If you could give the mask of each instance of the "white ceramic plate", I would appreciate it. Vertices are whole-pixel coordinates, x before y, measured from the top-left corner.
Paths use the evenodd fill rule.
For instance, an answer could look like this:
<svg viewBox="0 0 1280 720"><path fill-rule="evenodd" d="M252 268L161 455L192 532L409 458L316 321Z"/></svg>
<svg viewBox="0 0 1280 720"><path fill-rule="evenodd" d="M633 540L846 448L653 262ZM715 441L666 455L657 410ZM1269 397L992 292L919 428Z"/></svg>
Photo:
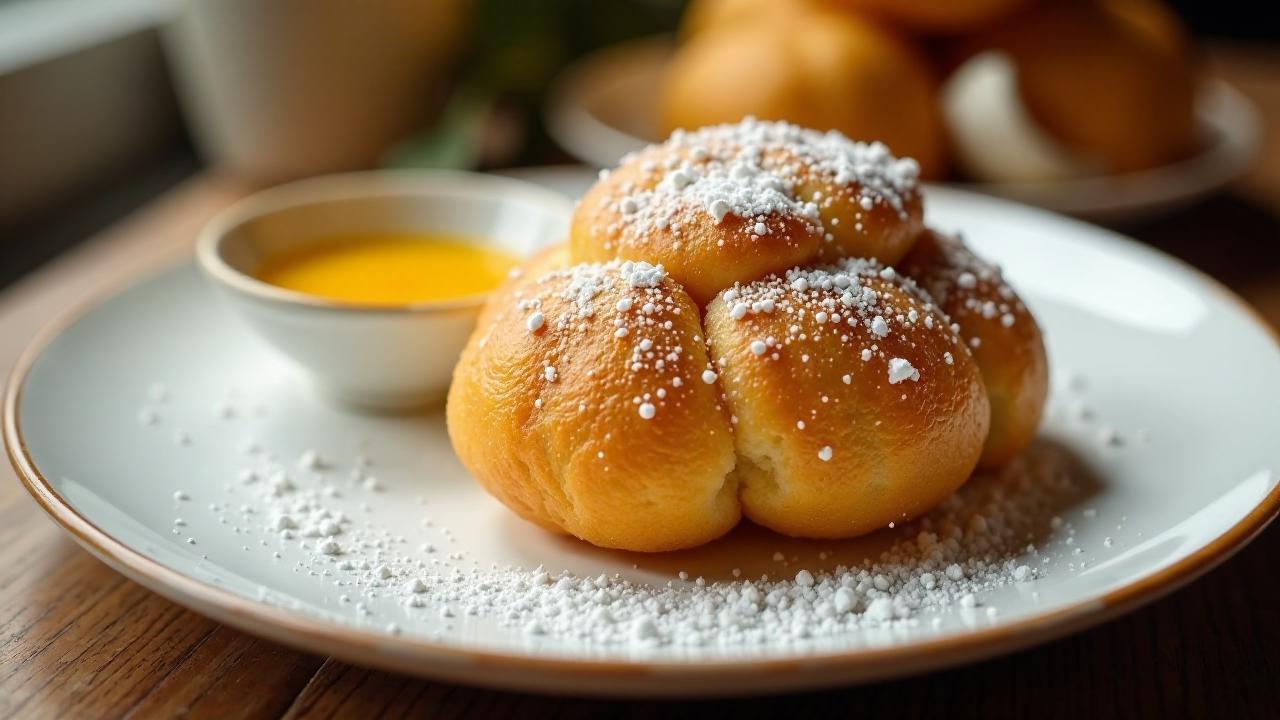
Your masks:
<svg viewBox="0 0 1280 720"><path fill-rule="evenodd" d="M1128 174L1069 180L1009 183L948 183L955 187L985 193L1100 222L1125 222L1169 212L1222 187L1242 174L1259 152L1261 134L1259 116L1251 102L1224 81L1206 82L1196 107L1207 141L1201 153L1176 163ZM622 156L661 139L655 108L662 76L673 46L669 37L662 36L623 43L588 55L566 68L554 84L545 108L547 127L556 142L579 160L601 167L614 167Z"/></svg>
<svg viewBox="0 0 1280 720"><path fill-rule="evenodd" d="M440 413L410 418L356 415L322 403L304 381L246 330L188 265L137 284L50 330L28 351L14 374L5 405L4 431L13 462L38 502L88 550L147 587L222 622L295 646L372 665L460 682L551 692L675 695L761 692L874 680L978 659L1037 643L1105 620L1173 589L1215 566L1259 532L1280 508L1280 349L1271 333L1230 293L1177 261L1104 230L982 196L935 189L928 197L929 219L943 229L964 229L979 250L1002 263L1045 327L1055 380L1052 404L1034 454L1047 461L1067 456L1082 490L1049 510L1063 520L1058 529L1044 516L1045 536L1036 553L1021 559L1043 572L1035 582L1004 586L978 598L999 615L947 609L912 623L866 629L818 642L767 643L757 646L597 645L509 629L487 615L444 618L440 607L406 608L393 592L366 601L365 612L344 600L352 576L331 565L315 575L316 554L263 529L263 518L245 514L257 491L239 482L249 440L290 463L307 449L320 449L342 478L359 452L373 458L381 492L351 484L329 501L409 556L430 542L440 566L498 563L582 574L619 573L638 582L666 584L682 570L720 580L730 567L785 574L867 556L884 544L884 533L845 543L797 542L747 528L700 550L654 557L608 552L549 535L520 521L477 488L452 455ZM154 408L156 424L138 422L142 409ZM1123 444L1103 443L1100 433L1113 433ZM298 473L300 484L313 485L312 473Z"/></svg>

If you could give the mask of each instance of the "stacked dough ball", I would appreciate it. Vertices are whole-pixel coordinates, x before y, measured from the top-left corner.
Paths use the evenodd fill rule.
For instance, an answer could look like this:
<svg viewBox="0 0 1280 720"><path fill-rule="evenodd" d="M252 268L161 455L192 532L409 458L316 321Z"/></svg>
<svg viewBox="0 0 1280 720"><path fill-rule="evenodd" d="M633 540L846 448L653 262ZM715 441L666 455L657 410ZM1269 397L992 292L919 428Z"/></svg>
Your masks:
<svg viewBox="0 0 1280 720"><path fill-rule="evenodd" d="M978 464L1000 465L1028 444L1039 420L1047 380L1044 352L1035 322L995 268L974 257L959 241L923 230L915 161L893 157L885 147L778 123L748 120L681 134L624 160L589 191L576 210L569 244L538 257L491 299L455 373L448 403L449 432L459 457L481 484L523 518L604 547L643 551L677 550L710 541L732 528L742 515L784 534L819 538L851 537L923 514L964 482Z"/></svg>
<svg viewBox="0 0 1280 720"><path fill-rule="evenodd" d="M698 0L686 13L680 45L666 70L658 111L665 131L736 121L747 115L842 131L852 137L881 139L896 153L917 158L927 179L957 174L976 180L1027 182L1128 172L1176 161L1193 152L1200 139L1194 111L1195 71L1191 47L1175 15L1156 0Z"/></svg>

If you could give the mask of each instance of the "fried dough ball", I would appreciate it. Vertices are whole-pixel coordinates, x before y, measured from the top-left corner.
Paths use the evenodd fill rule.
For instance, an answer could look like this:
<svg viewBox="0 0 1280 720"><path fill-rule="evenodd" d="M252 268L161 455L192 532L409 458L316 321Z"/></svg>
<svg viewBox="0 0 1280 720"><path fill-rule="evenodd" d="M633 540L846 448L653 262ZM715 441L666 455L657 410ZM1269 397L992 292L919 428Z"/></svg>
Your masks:
<svg viewBox="0 0 1280 720"><path fill-rule="evenodd" d="M447 404L448 430L455 450L466 468L489 492L522 517L552 531L570 534L599 546L649 552L693 547L718 537L739 522L739 505L731 472L735 463L731 430L718 387L701 379L709 367L698 307L661 269L644 263L585 264L521 278L492 297L483 322L469 342L456 369Z"/></svg>
<svg viewBox="0 0 1280 720"><path fill-rule="evenodd" d="M856 143L836 133L821 133L789 124L749 120L732 125L715 126L688 133L677 132L667 141L625 158L617 170L604 174L579 203L572 222L570 244L572 259L579 262L634 258L661 264L702 305L734 282L747 282L794 266L849 256L877 258L889 264L904 256L922 227L922 204L917 181L918 167L913 160L895 158L882 143Z"/></svg>
<svg viewBox="0 0 1280 720"><path fill-rule="evenodd" d="M941 313L909 282L887 268L864 260L845 260L833 266L797 270L726 290L706 310L707 333L734 422L743 513L755 522L787 535L845 539L921 515L950 494L968 478L979 458L988 427L989 408L977 366Z"/></svg>
<svg viewBox="0 0 1280 720"><path fill-rule="evenodd" d="M983 468L997 468L1007 463L1030 444L1038 427L1048 393L1048 364L1044 344L1036 321L1019 297L1004 280L999 268L979 258L961 240L929 230L922 235L899 268L923 288L958 327L960 336L969 347L980 371L991 407L991 421L980 464Z"/></svg>

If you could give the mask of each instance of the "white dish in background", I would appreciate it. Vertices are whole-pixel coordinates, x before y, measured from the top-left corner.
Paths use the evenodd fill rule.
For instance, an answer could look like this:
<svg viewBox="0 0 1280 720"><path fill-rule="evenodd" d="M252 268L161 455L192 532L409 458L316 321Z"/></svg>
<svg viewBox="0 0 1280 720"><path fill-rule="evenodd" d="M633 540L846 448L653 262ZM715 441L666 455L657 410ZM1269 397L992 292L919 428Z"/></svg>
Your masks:
<svg viewBox="0 0 1280 720"><path fill-rule="evenodd" d="M1243 174L1260 150L1261 126L1257 110L1249 100L1222 80L1206 81L1196 105L1207 143L1201 152L1181 161L1143 171L1099 177L1015 183L952 182L945 185L1001 197L1100 222L1122 223L1171 212L1222 187ZM614 167L622 156L662 139L656 114L662 76L674 44L666 35L622 43L585 56L566 68L555 82L544 110L549 133L564 149L579 160L600 167Z"/></svg>
<svg viewBox="0 0 1280 720"><path fill-rule="evenodd" d="M383 538L392 555L436 560L442 568L498 563L592 576L617 573L645 584L680 583L678 571L724 580L730 568L784 575L875 555L893 530L842 543L794 541L746 527L703 549L655 556L610 552L547 534L519 520L470 481L451 451L441 415L378 417L346 413L315 398L306 382L261 345L188 265L144 281L49 331L23 356L6 396L4 432L15 466L38 502L86 548L135 580L212 618L278 641L357 662L463 683L548 692L666 696L755 693L875 680L970 661L1034 644L1107 620L1172 590L1221 562L1261 530L1280 508L1280 350L1272 333L1232 294L1174 259L1096 227L982 196L934 188L927 199L929 221L942 229L962 229L980 252L1000 262L1044 325L1055 388L1039 443L1027 459L1072 479L1072 494L1053 498L1037 517L1045 533L1035 553L1010 559L1035 565L1039 579L980 593L979 608L998 607L998 615L957 608L819 641L767 642L759 646L603 645L529 633L489 615L469 616L457 604L408 608L396 587L370 599L349 585L354 574L264 527L259 486L240 483L250 440L289 464L313 448L334 464L323 472L295 471L303 493L327 473L341 493L324 501L355 518L351 530ZM380 490L346 479L363 453Z"/></svg>
<svg viewBox="0 0 1280 720"><path fill-rule="evenodd" d="M309 371L320 391L344 403L376 409L399 409L443 402L454 367L486 298L482 295L395 306L370 306L341 302L280 288L255 278L263 261L334 237L365 233L440 233L469 237L522 260L566 237L573 205L564 197L541 186L506 177L451 171L381 171L323 176L278 186L250 196L219 213L200 231L196 259L206 275L224 291L247 320L269 342Z"/></svg>

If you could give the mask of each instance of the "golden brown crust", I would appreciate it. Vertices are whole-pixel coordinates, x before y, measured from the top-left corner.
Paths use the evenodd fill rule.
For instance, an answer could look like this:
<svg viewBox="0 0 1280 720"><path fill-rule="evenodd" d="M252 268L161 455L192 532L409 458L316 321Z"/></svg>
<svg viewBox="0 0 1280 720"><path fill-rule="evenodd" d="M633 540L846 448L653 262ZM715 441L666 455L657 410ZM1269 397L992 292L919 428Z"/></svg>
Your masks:
<svg viewBox="0 0 1280 720"><path fill-rule="evenodd" d="M493 296L485 323L474 333L457 367L446 408L450 437L462 462L487 490L521 516L553 531L566 532L600 546L641 551L663 551L700 545L724 533L739 520L739 506L730 476L734 461L731 431L716 388L700 378L709 365L696 304L673 282L648 267L583 264L541 276L525 276Z"/></svg>
<svg viewBox="0 0 1280 720"><path fill-rule="evenodd" d="M987 429L989 410L976 365L941 315L906 281L870 262L845 260L836 267L798 271L725 291L707 308L705 323L729 407L733 411L743 512L754 521L780 532L805 537L840 538L865 533L925 512L965 482L977 461Z"/></svg>
<svg viewBox="0 0 1280 720"><path fill-rule="evenodd" d="M900 267L925 290L958 327L960 336L969 347L981 372L991 407L991 425L979 466L990 468L1002 466L1029 445L1039 424L1048 391L1048 365L1042 338L1036 321L1024 304L1002 277L999 268L980 259L961 240L929 230L924 232Z"/></svg>
<svg viewBox="0 0 1280 720"><path fill-rule="evenodd" d="M572 258L578 262L603 262L613 259L642 260L662 264L701 307L721 289L744 277L757 277L813 258L821 240L820 227L811 221L783 212L770 212L759 220L727 214L718 223L691 199L686 202L664 197L658 187L671 172L666 168L669 158L679 158L680 164L698 162L686 158L688 153L654 147L641 153L595 184L581 201L572 221L570 245ZM655 198L653 204L670 203L670 209L654 209L663 215L654 221L633 219L619 207L626 198L645 194ZM757 221L765 223L768 233L760 236L752 232Z"/></svg>
<svg viewBox="0 0 1280 720"><path fill-rule="evenodd" d="M832 182L830 177L801 177L797 185L797 195L815 202L827 233L816 257L810 261L827 263L847 257L873 259L891 265L906 255L923 227L923 205L920 193L913 192L903 196L901 210L888 203L863 204L858 188Z"/></svg>
<svg viewBox="0 0 1280 720"><path fill-rule="evenodd" d="M683 133L634 155L593 187L575 212L568 247L550 248L528 262L489 302L459 364L447 407L450 435L462 463L493 495L533 523L607 547L639 551L674 550L704 543L728 531L743 514L780 533L817 538L851 537L920 515L953 492L979 463L999 466L1027 445L1036 428L1048 384L1045 354L1034 320L997 272L955 240L923 230L915 165L892 157L883 145L865 145L787 124L752 121ZM867 256L901 260L911 277Z"/></svg>
<svg viewBox="0 0 1280 720"><path fill-rule="evenodd" d="M917 183L918 165L892 156L884 145L856 143L835 133L818 133L787 124L749 120L735 125L707 127L692 133L675 133L669 141L626 158L618 170L604 175L580 202L571 227L570 250L575 262L638 258L663 265L700 305L734 282L747 282L790 267L849 256L874 257L892 263L904 256L921 227L922 205Z"/></svg>

